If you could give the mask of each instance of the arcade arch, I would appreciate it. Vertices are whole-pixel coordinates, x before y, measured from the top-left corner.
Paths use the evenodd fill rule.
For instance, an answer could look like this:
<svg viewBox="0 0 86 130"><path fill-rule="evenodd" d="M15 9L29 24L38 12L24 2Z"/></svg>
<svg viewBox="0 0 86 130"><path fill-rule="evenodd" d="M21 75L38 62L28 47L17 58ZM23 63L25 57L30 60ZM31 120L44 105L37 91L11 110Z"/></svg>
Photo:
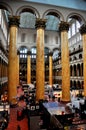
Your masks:
<svg viewBox="0 0 86 130"><path fill-rule="evenodd" d="M10 15L13 15L13 11L11 7L7 4L3 3L5 2L0 2L0 9L2 9L8 11Z"/></svg>

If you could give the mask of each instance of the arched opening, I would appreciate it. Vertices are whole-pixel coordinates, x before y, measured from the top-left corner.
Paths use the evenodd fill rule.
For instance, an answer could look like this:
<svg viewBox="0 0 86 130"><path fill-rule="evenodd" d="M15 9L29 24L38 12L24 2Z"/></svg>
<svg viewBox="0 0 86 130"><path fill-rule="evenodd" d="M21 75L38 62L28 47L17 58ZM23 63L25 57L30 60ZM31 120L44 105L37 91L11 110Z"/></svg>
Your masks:
<svg viewBox="0 0 86 130"><path fill-rule="evenodd" d="M83 62L81 65L81 76L83 76Z"/></svg>
<svg viewBox="0 0 86 130"><path fill-rule="evenodd" d="M76 81L74 81L74 87L76 90Z"/></svg>
<svg viewBox="0 0 86 130"><path fill-rule="evenodd" d="M72 85L73 87L72 81L71 79L70 82L70 88L72 91Z"/></svg>
<svg viewBox="0 0 86 130"><path fill-rule="evenodd" d="M72 76L72 66L70 66L70 76Z"/></svg>
<svg viewBox="0 0 86 130"><path fill-rule="evenodd" d="M32 28L33 29L34 28L35 30L35 24L36 18L35 14L34 14L31 12L22 12L20 15L20 27L23 28ZM25 9L25 11L26 11L26 10Z"/></svg>
<svg viewBox="0 0 86 130"><path fill-rule="evenodd" d="M74 64L74 76L77 76L76 64L75 66Z"/></svg>
<svg viewBox="0 0 86 130"><path fill-rule="evenodd" d="M19 53L19 58L20 56L19 65L19 77L20 81L25 81L26 83L27 79L27 54L28 50L27 47L23 46L21 48L20 46Z"/></svg>
<svg viewBox="0 0 86 130"><path fill-rule="evenodd" d="M77 76L81 76L80 64L78 64L77 67Z"/></svg>
<svg viewBox="0 0 86 130"><path fill-rule="evenodd" d="M80 91L81 87L81 82L79 81L77 81L77 87Z"/></svg>
<svg viewBox="0 0 86 130"><path fill-rule="evenodd" d="M79 59L82 59L82 54L79 54Z"/></svg>
<svg viewBox="0 0 86 130"><path fill-rule="evenodd" d="M37 81L36 80L36 47L32 47L30 51L31 51L31 82Z"/></svg>

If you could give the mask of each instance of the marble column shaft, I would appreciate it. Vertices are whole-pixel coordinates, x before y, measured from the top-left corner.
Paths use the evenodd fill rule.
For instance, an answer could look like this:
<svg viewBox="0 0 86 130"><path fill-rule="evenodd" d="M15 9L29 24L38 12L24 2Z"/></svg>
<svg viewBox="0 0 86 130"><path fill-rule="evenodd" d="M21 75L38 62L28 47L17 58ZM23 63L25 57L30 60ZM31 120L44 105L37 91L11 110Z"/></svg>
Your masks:
<svg viewBox="0 0 86 130"><path fill-rule="evenodd" d="M27 84L31 84L31 63L30 52L29 53L27 57Z"/></svg>
<svg viewBox="0 0 86 130"><path fill-rule="evenodd" d="M1 58L0 61L0 79L1 77L1 69L2 65L1 62Z"/></svg>
<svg viewBox="0 0 86 130"><path fill-rule="evenodd" d="M17 57L16 59L17 55L17 50L16 46L17 40L17 29L19 22L18 21L19 19L18 18L14 16L15 17L10 17L9 20L10 31L9 29L10 33L10 37L9 46L9 56L8 71L8 98L10 103L15 96L16 98L17 92L17 88L16 90L17 86L17 79L16 81L17 69L16 70L17 66L16 63L17 59L16 61Z"/></svg>
<svg viewBox="0 0 86 130"><path fill-rule="evenodd" d="M68 34L69 24L65 22L62 21L60 24L59 30L61 31L61 53L62 67L62 101L65 102L69 102L70 100L70 68L69 59L69 55L68 40Z"/></svg>
<svg viewBox="0 0 86 130"><path fill-rule="evenodd" d="M49 55L49 85L52 86L53 84L53 66L52 55L52 51Z"/></svg>
<svg viewBox="0 0 86 130"><path fill-rule="evenodd" d="M44 100L44 91L45 77L45 70L44 55L44 32L45 24L45 20L39 19L38 18L36 22L37 34L37 41L36 39L37 44L37 48L36 61L36 101L43 100Z"/></svg>
<svg viewBox="0 0 86 130"><path fill-rule="evenodd" d="M17 52L17 56L16 61L17 59L16 66L17 67L16 70L17 74L16 76L17 84L18 87L19 83L19 54Z"/></svg>
<svg viewBox="0 0 86 130"><path fill-rule="evenodd" d="M84 95L86 98L86 24L83 24L80 29L80 32L82 36L82 41L83 43L82 42L83 46L83 70L84 84Z"/></svg>

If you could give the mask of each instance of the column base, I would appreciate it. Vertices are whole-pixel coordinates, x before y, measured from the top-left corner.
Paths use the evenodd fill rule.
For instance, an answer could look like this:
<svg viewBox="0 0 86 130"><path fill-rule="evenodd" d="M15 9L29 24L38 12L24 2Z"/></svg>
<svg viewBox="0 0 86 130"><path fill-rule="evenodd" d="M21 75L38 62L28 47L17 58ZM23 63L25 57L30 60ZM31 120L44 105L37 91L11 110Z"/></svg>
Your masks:
<svg viewBox="0 0 86 130"><path fill-rule="evenodd" d="M68 104L66 103L72 102L70 101L72 100L68 101L61 100L60 102L63 104Z"/></svg>

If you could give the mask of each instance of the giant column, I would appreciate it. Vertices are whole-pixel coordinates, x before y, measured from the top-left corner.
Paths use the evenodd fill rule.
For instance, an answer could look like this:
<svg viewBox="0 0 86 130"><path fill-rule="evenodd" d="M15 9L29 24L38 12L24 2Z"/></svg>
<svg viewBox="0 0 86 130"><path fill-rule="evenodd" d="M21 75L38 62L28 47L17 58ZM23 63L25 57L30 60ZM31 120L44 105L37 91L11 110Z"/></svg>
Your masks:
<svg viewBox="0 0 86 130"><path fill-rule="evenodd" d="M80 31L81 35L82 35L83 49L83 70L84 84L84 95L86 98L86 24L85 24L81 26Z"/></svg>
<svg viewBox="0 0 86 130"><path fill-rule="evenodd" d="M16 46L17 40L17 28L19 24L19 17L15 16L11 17L9 17L9 24L10 28L9 31L10 35L9 48L9 56L8 71L8 98L10 103L14 97L15 98L17 94L17 89L16 91L17 86L15 85L17 85L17 81L16 78L17 72L16 67L17 69L16 62L17 50Z"/></svg>
<svg viewBox="0 0 86 130"><path fill-rule="evenodd" d="M37 44L37 48L36 61L36 101L43 100L44 100L44 90L45 76L45 69L44 54L44 33L45 25L46 21L43 19L37 19L36 21L37 35L37 41L36 39Z"/></svg>
<svg viewBox="0 0 86 130"><path fill-rule="evenodd" d="M0 59L0 82L1 80L1 69L2 65L1 64L1 56Z"/></svg>
<svg viewBox="0 0 86 130"><path fill-rule="evenodd" d="M62 67L62 101L65 102L69 102L70 100L70 68L69 59L69 55L68 40L68 36L69 24L66 22L62 21L60 24L59 29L61 33L61 53Z"/></svg>
<svg viewBox="0 0 86 130"><path fill-rule="evenodd" d="M30 59L31 52L29 50L27 54L28 55L27 58L27 84L31 84L31 57Z"/></svg>
<svg viewBox="0 0 86 130"><path fill-rule="evenodd" d="M16 61L17 59L16 64L16 70L17 74L16 76L17 84L18 87L19 83L19 51L17 51L17 56Z"/></svg>
<svg viewBox="0 0 86 130"><path fill-rule="evenodd" d="M53 66L52 57L53 53L51 51L49 54L49 85L52 86L53 84Z"/></svg>

